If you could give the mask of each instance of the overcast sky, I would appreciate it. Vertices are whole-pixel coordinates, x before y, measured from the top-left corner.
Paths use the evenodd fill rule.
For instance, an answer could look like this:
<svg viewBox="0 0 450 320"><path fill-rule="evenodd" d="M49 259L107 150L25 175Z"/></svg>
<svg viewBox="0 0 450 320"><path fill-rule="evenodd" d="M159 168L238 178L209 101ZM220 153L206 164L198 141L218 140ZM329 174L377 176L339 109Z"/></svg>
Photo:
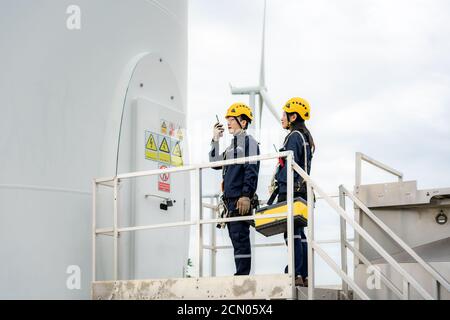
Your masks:
<svg viewBox="0 0 450 320"><path fill-rule="evenodd" d="M339 183L353 188L355 152L360 151L403 172L406 180L418 180L419 188L450 187L450 2L445 0L337 0L268 0L266 48L266 80L270 96L279 110L290 97L301 96L310 101L312 119L307 123L316 140L317 150L313 162L312 177L330 193L336 193ZM238 86L257 85L259 77L263 0L190 0L189 19L189 91L188 109L191 162L206 162L215 114L223 117L226 108L234 101L248 102L248 96L231 96L227 83ZM271 115L265 111L263 115L263 153L273 152L272 142L279 145L285 133ZM366 169L364 173L365 182L382 182L395 180L379 171ZM320 222L327 231L337 220L329 219ZM324 238L333 238L337 232L327 237L326 232L318 233Z"/></svg>

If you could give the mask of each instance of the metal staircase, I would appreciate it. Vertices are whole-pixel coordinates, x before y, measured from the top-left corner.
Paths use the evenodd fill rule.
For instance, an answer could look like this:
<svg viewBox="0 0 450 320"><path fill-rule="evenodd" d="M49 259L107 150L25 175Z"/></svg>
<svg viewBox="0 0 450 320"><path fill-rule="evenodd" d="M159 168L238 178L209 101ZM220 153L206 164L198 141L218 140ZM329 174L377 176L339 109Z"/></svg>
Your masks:
<svg viewBox="0 0 450 320"><path fill-rule="evenodd" d="M447 298L450 288L448 280L420 256L352 192L343 186L339 186L339 204L321 189L317 183L294 162L292 152L288 151L280 153L228 160L204 164L126 174L94 181L93 228L93 272L92 299L294 299L331 299L335 300L354 299L371 300L371 295L363 280L357 281L347 268L347 256L349 251L354 255L356 263L372 270L374 275L395 298L407 300L420 298L430 300ZM293 272L286 274L215 277L215 272L211 271L212 277L203 277L203 250L210 250L215 253L219 250L227 248L216 245L213 233L211 245L204 245L203 225L226 222L251 220L262 218L257 216L250 216L220 219L213 217L205 220L202 212L206 208L216 212L217 206L213 203L204 203L201 185L201 172L205 169L248 162L275 159L286 156L288 182L287 213L267 215L263 217L287 217L287 226L288 270L294 270L293 230L293 175L295 170L307 182L308 202L308 260L309 288L295 288ZM197 275L193 278L132 280L118 280L118 233L176 227L178 226L196 226L197 252L195 264ZM120 228L117 223L118 209L117 203L118 191L121 180L183 171L193 173L195 186L194 190L197 201L195 207L199 214L196 220L153 225ZM330 257L315 238L314 231L314 208L313 195L327 203L340 218L341 262L336 262ZM426 288L402 265L393 256L380 242L363 227L361 216L370 220L388 236L394 243L408 254L417 265L424 270L434 283L432 290ZM113 279L109 281L96 281L95 246L96 237L112 234L114 241L114 251L113 258L114 270ZM113 187L114 196L113 227L108 229L95 229L96 207L95 197L98 186ZM318 255L342 280L342 285L335 289L315 286L315 259ZM360 153L356 154L356 191L361 184L361 162L365 161L397 176L401 183L403 174ZM392 279L392 274L383 273L379 264L374 263L372 258L366 256L360 246L361 240L385 261L387 266L401 279L400 285ZM353 217L347 213L345 206L346 198L354 203L355 213ZM355 231L355 245L351 244L346 233L347 225ZM254 247L281 246L285 243L255 244ZM211 270L215 269L213 257Z"/></svg>

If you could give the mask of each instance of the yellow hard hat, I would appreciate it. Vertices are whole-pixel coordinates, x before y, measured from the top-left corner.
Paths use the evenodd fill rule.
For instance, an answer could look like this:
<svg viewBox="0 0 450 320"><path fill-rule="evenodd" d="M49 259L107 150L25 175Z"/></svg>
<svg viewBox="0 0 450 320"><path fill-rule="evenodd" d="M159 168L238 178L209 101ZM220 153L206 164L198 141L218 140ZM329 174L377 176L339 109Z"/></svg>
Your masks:
<svg viewBox="0 0 450 320"><path fill-rule="evenodd" d="M228 117L237 117L243 115L247 116L250 120L251 122L253 119L253 114L249 106L246 105L242 103L235 103L229 107L225 116L225 118Z"/></svg>
<svg viewBox="0 0 450 320"><path fill-rule="evenodd" d="M310 118L310 106L308 102L304 99L303 98L295 97L286 102L285 106L283 108L284 111L288 113L298 113L303 120L309 120Z"/></svg>

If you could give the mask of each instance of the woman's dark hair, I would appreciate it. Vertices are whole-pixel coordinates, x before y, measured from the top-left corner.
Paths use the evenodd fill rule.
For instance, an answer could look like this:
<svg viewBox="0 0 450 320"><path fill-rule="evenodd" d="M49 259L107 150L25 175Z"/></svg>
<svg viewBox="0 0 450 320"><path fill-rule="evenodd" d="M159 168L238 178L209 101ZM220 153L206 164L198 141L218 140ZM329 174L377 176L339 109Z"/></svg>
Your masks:
<svg viewBox="0 0 450 320"><path fill-rule="evenodd" d="M296 113L286 113L287 116L290 124L289 130L294 131L294 130L299 131L307 137L312 153L314 153L315 149L315 144L312 136L305 124L305 122L298 113L294 112ZM294 114L298 115L297 116L296 118L292 123L290 120L290 116Z"/></svg>

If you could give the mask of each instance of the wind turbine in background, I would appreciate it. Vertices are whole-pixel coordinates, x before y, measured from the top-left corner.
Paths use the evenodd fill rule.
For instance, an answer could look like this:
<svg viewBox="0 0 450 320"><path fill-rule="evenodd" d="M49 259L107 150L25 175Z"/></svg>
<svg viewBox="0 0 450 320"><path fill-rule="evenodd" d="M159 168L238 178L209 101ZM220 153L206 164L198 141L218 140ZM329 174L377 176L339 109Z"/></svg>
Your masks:
<svg viewBox="0 0 450 320"><path fill-rule="evenodd" d="M240 88L234 87L230 84L231 93L234 95L249 95L249 105L255 113L255 134L258 141L260 140L261 126L262 114L263 106L266 105L268 109L276 119L277 121L280 119L280 115L277 111L270 99L267 89L265 81L265 44L266 22L266 15L267 1L264 1L263 27L262 34L262 44L261 57L260 74L259 85L250 87L242 87ZM259 97L259 104L257 108L255 108L255 97L257 94Z"/></svg>

